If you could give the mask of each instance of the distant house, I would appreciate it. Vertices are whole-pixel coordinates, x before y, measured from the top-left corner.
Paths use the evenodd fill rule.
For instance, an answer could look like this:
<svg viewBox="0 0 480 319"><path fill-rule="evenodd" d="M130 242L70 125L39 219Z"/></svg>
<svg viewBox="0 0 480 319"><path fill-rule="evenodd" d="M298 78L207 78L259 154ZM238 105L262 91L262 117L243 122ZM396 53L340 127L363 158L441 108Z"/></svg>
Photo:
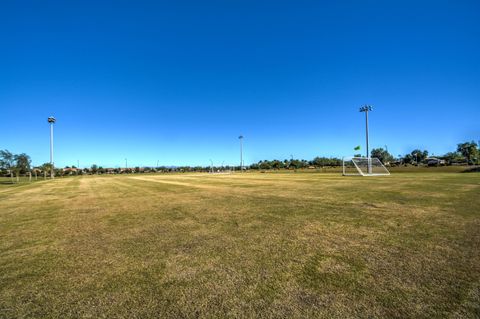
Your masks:
<svg viewBox="0 0 480 319"><path fill-rule="evenodd" d="M78 169L76 168L67 167L62 169L64 175L71 175L76 174L78 173Z"/></svg>
<svg viewBox="0 0 480 319"><path fill-rule="evenodd" d="M432 157L428 157L430 158L426 158L425 161L428 166L441 166L446 165L446 164L445 160Z"/></svg>

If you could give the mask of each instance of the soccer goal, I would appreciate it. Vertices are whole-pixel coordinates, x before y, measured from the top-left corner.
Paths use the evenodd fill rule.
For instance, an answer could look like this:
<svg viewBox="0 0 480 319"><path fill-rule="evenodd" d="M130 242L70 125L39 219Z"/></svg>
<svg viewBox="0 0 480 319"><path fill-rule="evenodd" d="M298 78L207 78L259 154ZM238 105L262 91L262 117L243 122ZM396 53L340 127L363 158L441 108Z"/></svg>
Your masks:
<svg viewBox="0 0 480 319"><path fill-rule="evenodd" d="M378 158L354 157L347 157L343 159L343 176L352 176L356 175L367 176L381 176L390 175L390 173L387 169L381 162Z"/></svg>

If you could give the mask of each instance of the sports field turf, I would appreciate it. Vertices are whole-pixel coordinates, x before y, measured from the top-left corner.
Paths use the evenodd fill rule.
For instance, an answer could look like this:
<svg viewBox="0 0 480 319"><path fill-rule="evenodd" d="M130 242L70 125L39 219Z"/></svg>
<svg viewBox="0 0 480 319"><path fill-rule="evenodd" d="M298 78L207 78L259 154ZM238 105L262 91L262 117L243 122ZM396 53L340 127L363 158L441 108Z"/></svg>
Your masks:
<svg viewBox="0 0 480 319"><path fill-rule="evenodd" d="M337 174L305 173L284 173L250 173L227 175L196 174L93 176L61 178L16 186L0 185L0 318L284 318L307 317L334 318L478 318L480 314L480 173L402 173L384 177L342 177Z"/></svg>

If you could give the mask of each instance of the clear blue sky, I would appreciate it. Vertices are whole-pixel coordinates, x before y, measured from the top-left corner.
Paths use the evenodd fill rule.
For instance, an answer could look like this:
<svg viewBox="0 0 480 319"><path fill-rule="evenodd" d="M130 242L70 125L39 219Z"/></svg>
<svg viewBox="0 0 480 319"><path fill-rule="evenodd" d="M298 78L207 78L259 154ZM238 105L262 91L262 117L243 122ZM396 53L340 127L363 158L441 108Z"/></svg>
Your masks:
<svg viewBox="0 0 480 319"><path fill-rule="evenodd" d="M49 161L49 128L46 120L51 114L57 118L55 129L55 161L57 166L82 165L123 166L126 157L132 165L188 165L203 165L239 162L238 134L244 134L246 164L264 159L306 158L351 155L355 146L361 144L364 152L364 116L357 110L363 103L375 106L370 118L371 147L387 147L396 156L418 147L439 154L455 149L457 142L480 139L480 1L188 1L36 1L3 1L0 5L0 90L1 129L0 148L31 155L34 165Z"/></svg>

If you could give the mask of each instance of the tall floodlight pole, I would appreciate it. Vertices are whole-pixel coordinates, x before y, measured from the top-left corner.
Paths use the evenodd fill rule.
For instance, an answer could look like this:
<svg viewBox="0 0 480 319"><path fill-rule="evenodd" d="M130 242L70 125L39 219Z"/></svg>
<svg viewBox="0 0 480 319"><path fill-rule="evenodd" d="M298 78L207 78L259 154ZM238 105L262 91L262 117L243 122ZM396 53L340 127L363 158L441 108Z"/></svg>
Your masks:
<svg viewBox="0 0 480 319"><path fill-rule="evenodd" d="M372 106L368 105L365 105L361 107L359 111L362 112L364 112L366 116L366 155L368 163L368 173L371 174L371 161L369 151L369 140L368 121L368 112L371 111L372 111Z"/></svg>
<svg viewBox="0 0 480 319"><path fill-rule="evenodd" d="M243 135L241 135L239 136L240 144L240 170L242 173L243 169L243 137L244 139Z"/></svg>
<svg viewBox="0 0 480 319"><path fill-rule="evenodd" d="M48 123L50 123L50 155L51 173L51 177L53 180L54 176L54 166L53 147L53 125L56 121L56 119L52 116L51 115L48 119Z"/></svg>

